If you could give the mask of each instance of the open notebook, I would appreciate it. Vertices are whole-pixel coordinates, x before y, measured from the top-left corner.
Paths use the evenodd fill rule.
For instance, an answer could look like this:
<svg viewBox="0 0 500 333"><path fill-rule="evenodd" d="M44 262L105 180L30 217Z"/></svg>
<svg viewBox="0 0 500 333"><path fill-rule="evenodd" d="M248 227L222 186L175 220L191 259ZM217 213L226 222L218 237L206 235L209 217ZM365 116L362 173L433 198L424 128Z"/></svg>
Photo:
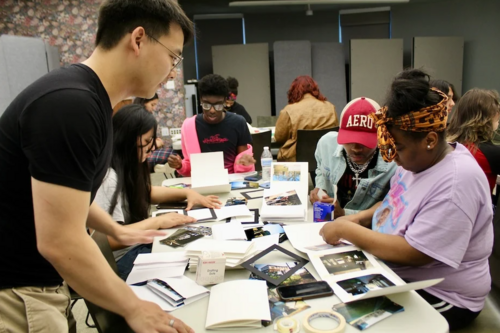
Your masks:
<svg viewBox="0 0 500 333"><path fill-rule="evenodd" d="M212 329L258 328L262 327L261 320L271 321L267 292L267 286L265 281L253 280L236 280L222 283L212 287L210 296L205 329Z"/></svg>

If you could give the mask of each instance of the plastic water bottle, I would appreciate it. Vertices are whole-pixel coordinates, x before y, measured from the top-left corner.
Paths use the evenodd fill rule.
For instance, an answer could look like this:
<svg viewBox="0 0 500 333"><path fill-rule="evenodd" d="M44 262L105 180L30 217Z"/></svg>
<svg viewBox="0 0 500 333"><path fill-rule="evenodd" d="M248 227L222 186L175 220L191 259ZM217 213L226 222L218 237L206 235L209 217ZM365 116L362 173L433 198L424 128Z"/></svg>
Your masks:
<svg viewBox="0 0 500 333"><path fill-rule="evenodd" d="M269 147L265 146L263 152L261 156L262 176L262 180L264 181L268 181L270 180L271 172L271 164L273 160L273 158L271 152L269 151Z"/></svg>

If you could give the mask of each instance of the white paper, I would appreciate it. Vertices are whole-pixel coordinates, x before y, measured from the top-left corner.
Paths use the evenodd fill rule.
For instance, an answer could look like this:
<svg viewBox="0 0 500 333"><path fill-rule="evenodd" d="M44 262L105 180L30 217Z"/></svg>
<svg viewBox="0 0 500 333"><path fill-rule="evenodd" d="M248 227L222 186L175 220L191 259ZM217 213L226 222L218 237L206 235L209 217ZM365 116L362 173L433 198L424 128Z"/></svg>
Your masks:
<svg viewBox="0 0 500 333"><path fill-rule="evenodd" d="M261 320L266 320L270 321L270 315L267 291L267 286L265 281L251 280L237 280L219 284L212 287L207 314L206 329L214 329L218 327L229 327L233 328L240 327L261 327Z"/></svg>
<svg viewBox="0 0 500 333"><path fill-rule="evenodd" d="M230 173L228 177L230 182L242 180L240 181L243 181L245 177L258 175L256 171L250 171L252 172L241 173L237 173L231 174Z"/></svg>
<svg viewBox="0 0 500 333"><path fill-rule="evenodd" d="M313 246L325 245L327 244L319 233L321 229L327 222L319 222L315 223L308 223L293 225L286 225L283 227L288 238L293 247L298 250L302 252L308 253L309 251L304 247Z"/></svg>
<svg viewBox="0 0 500 333"><path fill-rule="evenodd" d="M281 191L296 190L297 193L302 203L305 208L305 217L304 221L307 221L307 209L309 194L308 188L309 184L309 179L308 162L273 162L271 166L271 176L270 185L272 190ZM281 179L285 179L287 178L279 178L280 170L283 171L287 169L292 172L300 170L300 181L295 181L279 180Z"/></svg>
<svg viewBox="0 0 500 333"><path fill-rule="evenodd" d="M175 278L161 278L161 280L165 282L180 295L187 299L204 294L208 295L209 290L206 288L197 284L196 282L187 277L183 275L183 276Z"/></svg>
<svg viewBox="0 0 500 333"><path fill-rule="evenodd" d="M214 220L211 210L208 208L201 208L203 209L199 209L191 210L187 211L187 215L194 218L198 220L205 220L207 219Z"/></svg>
<svg viewBox="0 0 500 333"><path fill-rule="evenodd" d="M272 189L266 189L263 193L262 207L260 212L261 216L261 220L268 221L278 221L282 220L293 221L299 221L304 222L306 218L305 205L297 191L294 190L289 190L285 191ZM282 199L287 196L291 197L295 195L299 196L300 204L294 205L277 205L283 203L278 201Z"/></svg>
<svg viewBox="0 0 500 333"><path fill-rule="evenodd" d="M254 243L254 245L253 252L256 253L261 252L265 250L271 246L277 244L279 244L279 234L273 234L266 236L252 239L252 243Z"/></svg>
<svg viewBox="0 0 500 333"><path fill-rule="evenodd" d="M160 306L161 310L169 312L174 310L178 307L174 307L164 299L156 294L152 291L146 286L130 286L131 290L132 289L139 299L146 301L152 302Z"/></svg>
<svg viewBox="0 0 500 333"><path fill-rule="evenodd" d="M177 263L184 262L188 260L185 251L180 251L178 252L171 252L151 253L147 253L139 254L134 261L134 265L138 265L158 263Z"/></svg>
<svg viewBox="0 0 500 333"><path fill-rule="evenodd" d="M241 223L235 222L225 223L214 225L212 227L212 235L213 239L218 240L247 240L247 238Z"/></svg>
<svg viewBox="0 0 500 333"><path fill-rule="evenodd" d="M226 257L241 257L250 250L253 245L253 242L239 241L222 241L220 240L206 239L203 238L187 245L186 250L189 257L194 253L199 254L204 251L219 251L224 253Z"/></svg>
<svg viewBox="0 0 500 333"><path fill-rule="evenodd" d="M191 168L192 188L199 187L214 186L218 185L229 184L228 170L224 168L224 161L223 152L213 152L209 153L190 154ZM210 173L207 175L208 169Z"/></svg>
<svg viewBox="0 0 500 333"><path fill-rule="evenodd" d="M143 269L138 269L134 266L132 270L127 278L126 283L130 285L130 284L134 284L157 278L176 277L182 276L184 273L186 268L186 264L182 264L178 266L167 266L163 268Z"/></svg>
<svg viewBox="0 0 500 333"><path fill-rule="evenodd" d="M217 216L217 220L221 220L226 219L230 217L243 216L248 216L252 215L252 213L246 205L241 204L241 205L224 206L219 209L214 210L214 211Z"/></svg>

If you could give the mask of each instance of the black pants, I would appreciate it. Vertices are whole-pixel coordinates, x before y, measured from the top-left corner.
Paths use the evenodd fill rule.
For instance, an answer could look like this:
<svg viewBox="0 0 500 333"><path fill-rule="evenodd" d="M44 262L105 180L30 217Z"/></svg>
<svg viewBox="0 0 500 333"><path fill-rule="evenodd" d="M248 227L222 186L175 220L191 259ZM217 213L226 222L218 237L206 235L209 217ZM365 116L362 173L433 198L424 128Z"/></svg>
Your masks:
<svg viewBox="0 0 500 333"><path fill-rule="evenodd" d="M450 304L430 294L423 290L417 290L417 293L421 296L439 312L443 316L444 316L448 323L451 331L456 330L463 328L467 326L479 315L481 311L477 312L474 312L467 309L457 307Z"/></svg>

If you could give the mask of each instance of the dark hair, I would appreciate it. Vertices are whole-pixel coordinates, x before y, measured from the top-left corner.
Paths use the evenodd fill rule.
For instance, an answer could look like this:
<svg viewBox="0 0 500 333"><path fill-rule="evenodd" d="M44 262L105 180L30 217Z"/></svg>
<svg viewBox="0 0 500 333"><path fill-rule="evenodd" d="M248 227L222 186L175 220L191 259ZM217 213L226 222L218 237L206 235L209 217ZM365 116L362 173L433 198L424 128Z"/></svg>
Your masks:
<svg viewBox="0 0 500 333"><path fill-rule="evenodd" d="M111 166L115 171L117 175L117 186L112 198L110 207L108 211L111 215L116 206L119 194L121 194L125 209L126 223L134 223L148 218L151 201L150 195L151 183L147 160L141 163L142 157L138 157L138 146L137 142L138 138L152 129L154 130L153 141L153 145L156 138L156 131L157 123L155 117L140 105L134 104L129 104L120 109L113 117L113 152Z"/></svg>
<svg viewBox="0 0 500 333"><path fill-rule="evenodd" d="M437 80L431 80L429 83L431 87L434 87L438 89L444 93L448 95L448 91L451 89L453 94L453 98L452 99L455 103L457 102L459 98L453 85L449 82L445 80L435 79Z"/></svg>
<svg viewBox="0 0 500 333"><path fill-rule="evenodd" d="M229 95L229 88L227 80L221 76L217 74L210 74L203 77L198 83L198 89L201 97L206 96L221 96L225 98Z"/></svg>
<svg viewBox="0 0 500 333"><path fill-rule="evenodd" d="M287 93L288 95L288 104L296 103L302 100L304 95L308 93L316 98L321 101L327 101L326 97L322 95L320 91L317 82L309 76L298 76L292 83L290 88Z"/></svg>
<svg viewBox="0 0 500 333"><path fill-rule="evenodd" d="M416 69L408 69L398 74L393 81L385 103L388 109L387 112L389 117L396 118L414 111L439 103L442 99L440 95L430 89L430 76L422 70ZM416 132L408 131L407 134L417 140L421 140L427 136L428 132ZM444 131L438 133L440 139L445 139Z"/></svg>
<svg viewBox="0 0 500 333"><path fill-rule="evenodd" d="M184 37L184 44L188 43L192 38L194 33L194 28L193 24L178 4L171 0L104 0L99 9L98 26L96 37L95 44L103 49L108 50L116 46L123 37L139 26L143 27L148 35L156 39L169 33L171 23L177 23L181 27Z"/></svg>
<svg viewBox="0 0 500 333"><path fill-rule="evenodd" d="M237 79L232 77L228 77L227 80L230 92L235 93L233 94L238 95L238 91L239 83Z"/></svg>
<svg viewBox="0 0 500 333"><path fill-rule="evenodd" d="M144 98L136 97L133 102L133 104L138 104L143 106L148 103L154 100L158 100L159 98L156 92L155 94L152 98L148 99L149 98Z"/></svg>

